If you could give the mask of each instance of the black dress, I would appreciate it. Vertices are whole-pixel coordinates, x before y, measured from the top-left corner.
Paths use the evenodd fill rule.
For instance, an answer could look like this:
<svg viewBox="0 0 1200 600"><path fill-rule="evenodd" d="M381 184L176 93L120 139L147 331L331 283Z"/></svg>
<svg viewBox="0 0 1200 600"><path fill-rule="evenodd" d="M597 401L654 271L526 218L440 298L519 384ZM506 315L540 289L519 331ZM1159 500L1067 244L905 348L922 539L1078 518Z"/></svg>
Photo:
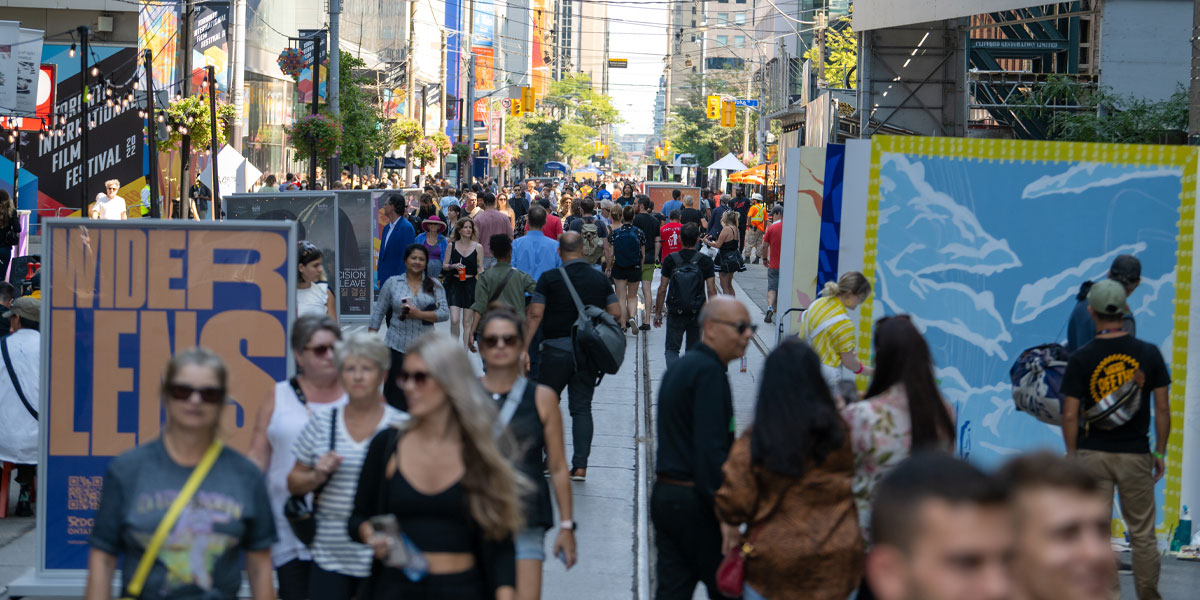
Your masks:
<svg viewBox="0 0 1200 600"><path fill-rule="evenodd" d="M466 274L466 281L459 281L457 269L444 270L444 284L448 306L457 307L464 309L468 309L474 304L475 296L476 276L478 272L478 249L473 250L465 257L459 253L454 243L450 242L450 255L449 264L461 263L465 266Z"/></svg>

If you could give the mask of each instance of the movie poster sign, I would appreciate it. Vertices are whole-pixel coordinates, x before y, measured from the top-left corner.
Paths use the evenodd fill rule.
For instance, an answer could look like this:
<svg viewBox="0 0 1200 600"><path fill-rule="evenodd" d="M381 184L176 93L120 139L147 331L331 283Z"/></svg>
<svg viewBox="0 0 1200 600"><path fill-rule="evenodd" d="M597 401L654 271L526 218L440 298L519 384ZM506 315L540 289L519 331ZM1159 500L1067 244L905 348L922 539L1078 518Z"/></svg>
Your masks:
<svg viewBox="0 0 1200 600"><path fill-rule="evenodd" d="M229 40L228 36L230 7L229 1L196 2L195 9L193 42L193 79L194 89L202 90L201 85L205 76L205 67L213 65L218 91L224 93L228 91Z"/></svg>
<svg viewBox="0 0 1200 600"><path fill-rule="evenodd" d="M341 262L339 266L340 295L339 316L342 321L365 320L370 316L372 296L370 292L371 282L373 222L375 216L372 197L379 192L364 190L336 190L339 225L339 245Z"/></svg>
<svg viewBox="0 0 1200 600"><path fill-rule="evenodd" d="M41 573L87 569L88 545L108 463L115 457L160 435L164 419L159 388L165 366L172 354L199 345L219 353L229 370L229 402L220 427L225 441L237 451L247 450L259 405L277 381L287 379L292 364L287 333L294 307L296 224L276 222L95 221L84 224L76 219L47 219L43 235L43 270L41 387L43 398L38 504Z"/></svg>

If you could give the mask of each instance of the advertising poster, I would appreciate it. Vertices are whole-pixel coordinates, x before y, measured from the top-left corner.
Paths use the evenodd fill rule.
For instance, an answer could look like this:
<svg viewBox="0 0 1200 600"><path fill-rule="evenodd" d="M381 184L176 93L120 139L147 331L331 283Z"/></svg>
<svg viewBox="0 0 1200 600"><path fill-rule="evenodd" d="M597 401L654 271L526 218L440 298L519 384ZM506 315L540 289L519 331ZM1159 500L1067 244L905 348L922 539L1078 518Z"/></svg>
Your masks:
<svg viewBox="0 0 1200 600"><path fill-rule="evenodd" d="M801 147L788 150L785 188L783 197L785 206L781 256L791 256L792 269L781 269L780 278L779 307L781 314L791 308L805 308L815 299L819 248L825 172L826 147ZM801 311L789 313L784 327L788 333L797 333Z"/></svg>
<svg viewBox="0 0 1200 600"><path fill-rule="evenodd" d="M824 183L822 201L820 239L819 243L817 289L822 289L826 282L839 280L839 257L843 198L842 194L844 175L846 145L831 144L827 146Z"/></svg>
<svg viewBox="0 0 1200 600"><path fill-rule="evenodd" d="M1009 369L1024 349L1062 339L1081 284L1104 277L1115 256L1132 253L1141 263L1141 286L1128 298L1140 339L1159 345L1171 375L1172 436L1167 446L1167 474L1156 486L1159 531L1169 530L1178 518L1187 389L1197 151L1189 147L877 136L872 142L863 272L874 285L874 295L861 306L860 340L869 339L870 325L881 317L908 313L929 343L941 392L957 414L958 455L990 469L1014 454L1039 448L1063 451L1061 429L1014 410Z"/></svg>
<svg viewBox="0 0 1200 600"><path fill-rule="evenodd" d="M17 103L17 86L18 82L17 73L17 52L20 39L20 23L16 21L0 21L0 107L6 107L2 112L10 112L9 107L15 107Z"/></svg>
<svg viewBox="0 0 1200 600"><path fill-rule="evenodd" d="M116 456L159 436L163 421L160 388L164 368L172 354L199 345L219 353L229 370L229 401L221 425L223 438L232 448L245 452L260 403L276 382L287 378L292 364L287 335L295 273L295 225L288 223L182 223L175 221L90 222L85 228L78 219L51 219L45 223L43 277L41 385L43 400L38 498L41 572L87 569L88 542L108 463Z"/></svg>
<svg viewBox="0 0 1200 600"><path fill-rule="evenodd" d="M300 29L297 35L302 39L299 43L299 47L304 54L304 67L297 78L298 101L303 104L312 103L313 77L312 66L314 62L313 54L315 45L310 38L318 37L320 41L320 55L317 60L320 78L318 88L318 103L326 97L326 85L328 81L328 70L325 65L328 57L328 36L326 30Z"/></svg>
<svg viewBox="0 0 1200 600"><path fill-rule="evenodd" d="M644 187L644 193L649 196L654 203L655 211L661 211L664 204L672 199L674 190L679 190L681 203L685 196L691 195L694 201L694 206L698 207L701 196L701 190L697 187L689 187L676 184L655 184L647 183Z"/></svg>
<svg viewBox="0 0 1200 600"><path fill-rule="evenodd" d="M203 90L202 84L206 73L205 67L213 65L218 88L219 92L228 92L229 41L228 36L230 3L226 1L196 2L195 7L192 63L193 67L193 90Z"/></svg>
<svg viewBox="0 0 1200 600"><path fill-rule="evenodd" d="M342 320L369 319L372 297L370 292L373 257L372 243L376 219L373 196L380 195L379 191L359 190L341 190L335 192L337 198L341 259L339 281L340 309L339 316Z"/></svg>
<svg viewBox="0 0 1200 600"><path fill-rule="evenodd" d="M472 45L472 51L475 56L475 90L480 91L490 91L495 89L494 64L495 7L494 0L476 0L474 4L475 9L474 14Z"/></svg>
<svg viewBox="0 0 1200 600"><path fill-rule="evenodd" d="M21 116L31 116L36 113L38 106L38 88L44 31L21 28L20 33L20 45L15 48L17 61L16 80L16 113Z"/></svg>
<svg viewBox="0 0 1200 600"><path fill-rule="evenodd" d="M143 2L139 9L139 51L149 49L152 53L153 78L156 90L166 89L164 85L175 81L177 76L176 58L178 49L180 18L179 13L182 5L174 3L147 3Z"/></svg>

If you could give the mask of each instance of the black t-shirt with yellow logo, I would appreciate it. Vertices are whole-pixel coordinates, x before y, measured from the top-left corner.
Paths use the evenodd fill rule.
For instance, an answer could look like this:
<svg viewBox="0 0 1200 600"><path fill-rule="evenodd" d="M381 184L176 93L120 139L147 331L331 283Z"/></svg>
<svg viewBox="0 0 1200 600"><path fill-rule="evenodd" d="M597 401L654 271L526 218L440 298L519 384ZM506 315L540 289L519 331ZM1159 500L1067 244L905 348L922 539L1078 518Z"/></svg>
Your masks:
<svg viewBox="0 0 1200 600"><path fill-rule="evenodd" d="M1063 395L1079 398L1081 414L1109 393L1117 389L1141 370L1145 376L1141 406L1129 422L1117 428L1105 431L1093 426L1087 431L1080 426L1077 448L1120 453L1148 453L1150 449L1148 437L1153 390L1170 385L1170 376L1159 349L1155 346L1127 335L1116 338L1096 338L1071 355L1063 379L1061 390Z"/></svg>

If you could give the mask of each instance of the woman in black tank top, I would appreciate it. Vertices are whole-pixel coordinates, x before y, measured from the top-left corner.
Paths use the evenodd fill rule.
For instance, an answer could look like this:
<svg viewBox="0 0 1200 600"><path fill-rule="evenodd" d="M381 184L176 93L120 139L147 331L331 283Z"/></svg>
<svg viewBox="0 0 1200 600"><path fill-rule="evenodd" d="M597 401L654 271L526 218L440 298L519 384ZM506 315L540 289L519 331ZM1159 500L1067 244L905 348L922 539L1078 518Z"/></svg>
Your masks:
<svg viewBox="0 0 1200 600"><path fill-rule="evenodd" d="M444 285L450 310L451 336L458 339L460 321L462 325L462 344L468 346L470 332L474 331L474 314L470 309L474 301L476 281L482 248L478 241L474 221L467 216L457 222L448 244L448 249L443 260L443 269Z"/></svg>
<svg viewBox="0 0 1200 600"><path fill-rule="evenodd" d="M518 449L515 465L537 488L524 498L525 530L516 537L517 581L517 598L540 598L543 563L546 559L544 540L546 532L554 526L549 486L543 476L543 453L544 449L562 521L552 550L569 569L577 559L570 480L565 456L562 419L557 395L553 389L522 377L524 363L522 359L524 328L520 316L506 307L490 310L482 319L479 349L486 371L481 383L499 411L497 427L514 438Z"/></svg>

